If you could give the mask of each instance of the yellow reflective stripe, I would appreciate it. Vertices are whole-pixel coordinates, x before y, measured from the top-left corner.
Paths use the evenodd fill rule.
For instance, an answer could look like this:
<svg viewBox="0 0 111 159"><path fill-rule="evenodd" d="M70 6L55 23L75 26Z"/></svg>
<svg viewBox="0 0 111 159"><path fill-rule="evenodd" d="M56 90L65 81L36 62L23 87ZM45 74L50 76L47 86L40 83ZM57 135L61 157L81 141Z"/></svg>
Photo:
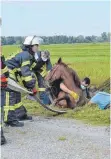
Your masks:
<svg viewBox="0 0 111 159"><path fill-rule="evenodd" d="M24 104L21 102L19 103L18 103L14 105L14 109L16 109L22 106Z"/></svg>
<svg viewBox="0 0 111 159"><path fill-rule="evenodd" d="M9 106L7 109L7 106L4 106L4 121L7 121L8 116ZM6 105L9 105L9 92L6 92Z"/></svg>
<svg viewBox="0 0 111 159"><path fill-rule="evenodd" d="M42 67L43 70L46 69L46 65L45 63Z"/></svg>
<svg viewBox="0 0 111 159"><path fill-rule="evenodd" d="M9 106L5 105L4 108L4 121L6 122L8 118L8 114L9 110L14 110L14 106L11 106L7 105Z"/></svg>
<svg viewBox="0 0 111 159"><path fill-rule="evenodd" d="M34 68L36 65L35 61L31 66L31 68Z"/></svg>
<svg viewBox="0 0 111 159"><path fill-rule="evenodd" d="M38 91L45 91L47 89L45 88L38 88Z"/></svg>
<svg viewBox="0 0 111 159"><path fill-rule="evenodd" d="M9 108L7 110L7 106L4 106L4 121L7 121L8 114ZM9 105L9 92L6 92L6 105Z"/></svg>
<svg viewBox="0 0 111 159"><path fill-rule="evenodd" d="M32 80L32 76L28 76L27 77L23 77L21 78L27 82Z"/></svg>
<svg viewBox="0 0 111 159"><path fill-rule="evenodd" d="M21 66L24 67L22 66L30 65L30 61L26 61L24 62L23 62Z"/></svg>
<svg viewBox="0 0 111 159"><path fill-rule="evenodd" d="M15 72L18 70L16 68L12 70L10 68L9 71L9 77L15 80L16 80Z"/></svg>
<svg viewBox="0 0 111 159"><path fill-rule="evenodd" d="M8 114L9 110L14 110L14 106L9 106L5 105L4 108L4 121L6 122L8 118Z"/></svg>
<svg viewBox="0 0 111 159"><path fill-rule="evenodd" d="M14 106L9 106L5 105L4 107L4 111L15 110Z"/></svg>
<svg viewBox="0 0 111 159"><path fill-rule="evenodd" d="M40 73L42 77L45 77L47 73L47 71L43 70L45 71L43 71Z"/></svg>
<svg viewBox="0 0 111 159"><path fill-rule="evenodd" d="M9 105L9 92L6 92L6 105Z"/></svg>
<svg viewBox="0 0 111 159"><path fill-rule="evenodd" d="M16 70L21 71L21 69L19 68Z"/></svg>
<svg viewBox="0 0 111 159"><path fill-rule="evenodd" d="M11 73L13 73L17 72L17 68L12 69L14 70L9 69L10 74Z"/></svg>
<svg viewBox="0 0 111 159"><path fill-rule="evenodd" d="M46 64L45 63L41 69L42 69L42 72L40 73L42 77L46 76L47 72L46 68Z"/></svg>
<svg viewBox="0 0 111 159"><path fill-rule="evenodd" d="M16 78L14 74L10 73L9 76L11 78L15 80L16 80Z"/></svg>
<svg viewBox="0 0 111 159"><path fill-rule="evenodd" d="M6 65L4 69L1 69L1 74L3 74L9 71L8 70L7 66Z"/></svg>
<svg viewBox="0 0 111 159"><path fill-rule="evenodd" d="M47 73L50 73L50 70L48 71L46 71L45 76L49 74Z"/></svg>

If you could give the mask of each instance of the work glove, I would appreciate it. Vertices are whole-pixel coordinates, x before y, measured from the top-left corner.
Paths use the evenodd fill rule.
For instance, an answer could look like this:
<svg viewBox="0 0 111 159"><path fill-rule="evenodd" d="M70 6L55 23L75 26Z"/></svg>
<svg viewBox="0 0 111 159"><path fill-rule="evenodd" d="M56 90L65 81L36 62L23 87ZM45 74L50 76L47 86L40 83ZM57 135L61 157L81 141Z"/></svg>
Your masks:
<svg viewBox="0 0 111 159"><path fill-rule="evenodd" d="M35 88L34 87L32 91L34 96L35 95L37 94L37 89Z"/></svg>
<svg viewBox="0 0 111 159"><path fill-rule="evenodd" d="M27 89L33 93L28 95L32 96L35 96L37 93L38 92L36 88L32 88L34 89Z"/></svg>
<svg viewBox="0 0 111 159"><path fill-rule="evenodd" d="M6 88L7 86L8 80L5 76L1 76L1 88Z"/></svg>
<svg viewBox="0 0 111 159"><path fill-rule="evenodd" d="M77 101L78 101L79 97L80 96L76 93L72 91L71 91L70 95Z"/></svg>

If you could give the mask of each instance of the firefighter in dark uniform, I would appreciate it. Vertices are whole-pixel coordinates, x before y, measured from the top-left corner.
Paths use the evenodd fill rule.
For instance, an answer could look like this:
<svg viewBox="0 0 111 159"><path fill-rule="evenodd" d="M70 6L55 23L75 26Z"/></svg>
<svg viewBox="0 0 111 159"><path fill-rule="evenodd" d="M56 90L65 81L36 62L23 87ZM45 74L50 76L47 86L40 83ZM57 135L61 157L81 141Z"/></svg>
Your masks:
<svg viewBox="0 0 111 159"><path fill-rule="evenodd" d="M35 36L27 36L25 40L22 47L22 51L19 53L18 53L12 57L7 60L6 63L9 70L9 77L16 81L17 82L19 82L18 76L19 77L22 79L23 83L24 86L29 90L33 91L33 93L35 93L37 92L35 88L36 79L35 78L32 74L32 72L30 68L34 61L34 53L37 52L39 45L39 39ZM21 93L15 91L14 90L10 96L9 95L10 101L10 106L8 107L13 107L15 111L16 115L19 120L31 120L32 118L32 117L27 115L27 111L22 102L21 101ZM8 120L4 122L8 122L9 118L6 119ZM8 117L9 117L8 113L10 112L7 112ZM9 114L12 116L13 116L13 114Z"/></svg>
<svg viewBox="0 0 111 159"><path fill-rule="evenodd" d="M0 63L1 69L1 124L0 122L1 126L1 145L5 144L6 142L6 141L3 131L3 120L4 112L5 98L7 83L7 79L9 75L8 70L5 64L4 65L5 60L4 56L1 56L1 65Z"/></svg>
<svg viewBox="0 0 111 159"><path fill-rule="evenodd" d="M18 120L14 109L12 108L14 107L9 107L10 104L13 105L13 103L10 103L10 99L9 96L11 96L12 92L13 91L8 88L7 87L7 81L9 76L9 72L7 66L5 64L5 60L4 56L1 56L1 107L2 107L1 111L2 119L2 124L4 120L4 123L7 119L8 117L8 123L6 123L13 127L20 127L24 125L21 121L20 123L19 120ZM7 113L8 111L8 115Z"/></svg>
<svg viewBox="0 0 111 159"><path fill-rule="evenodd" d="M52 65L50 59L50 55L49 51L37 51L39 52L35 53L35 57L34 55L36 63L34 67L32 64L32 69L36 75L38 83L39 90L40 94L40 98L42 102L42 103L46 104L50 104L50 100L46 91L45 90L44 83L44 79L45 77L51 69L52 67Z"/></svg>

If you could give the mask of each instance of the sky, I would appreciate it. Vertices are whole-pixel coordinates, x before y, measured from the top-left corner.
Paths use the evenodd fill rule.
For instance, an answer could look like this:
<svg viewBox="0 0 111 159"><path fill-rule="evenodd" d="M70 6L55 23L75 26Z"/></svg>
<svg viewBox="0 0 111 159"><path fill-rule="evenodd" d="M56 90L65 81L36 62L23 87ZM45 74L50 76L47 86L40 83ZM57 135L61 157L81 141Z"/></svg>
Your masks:
<svg viewBox="0 0 111 159"><path fill-rule="evenodd" d="M91 35L99 35L103 32L109 32L110 24L110 10L109 1L55 1L30 1L7 1L3 0L1 4L1 11L0 16L2 16L2 25L1 32L2 36L25 36L32 35L43 36L62 35L75 36L82 35L86 36Z"/></svg>

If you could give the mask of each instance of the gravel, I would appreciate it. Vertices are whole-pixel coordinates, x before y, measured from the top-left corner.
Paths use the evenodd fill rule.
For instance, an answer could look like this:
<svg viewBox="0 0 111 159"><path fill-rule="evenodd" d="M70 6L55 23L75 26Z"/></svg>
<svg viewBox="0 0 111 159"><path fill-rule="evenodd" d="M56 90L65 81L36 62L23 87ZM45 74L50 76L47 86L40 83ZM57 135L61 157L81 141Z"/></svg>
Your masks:
<svg viewBox="0 0 111 159"><path fill-rule="evenodd" d="M110 134L109 128L105 127L98 127L87 125L75 120L65 119L58 119L54 117L52 118L38 117L34 117L34 121L27 121L23 122L25 123L24 127L20 128L6 127L4 129L4 133L7 140L7 144L3 145L1 149L1 155L2 159L109 159L110 157L110 141L109 143L110 136L109 132Z"/></svg>

